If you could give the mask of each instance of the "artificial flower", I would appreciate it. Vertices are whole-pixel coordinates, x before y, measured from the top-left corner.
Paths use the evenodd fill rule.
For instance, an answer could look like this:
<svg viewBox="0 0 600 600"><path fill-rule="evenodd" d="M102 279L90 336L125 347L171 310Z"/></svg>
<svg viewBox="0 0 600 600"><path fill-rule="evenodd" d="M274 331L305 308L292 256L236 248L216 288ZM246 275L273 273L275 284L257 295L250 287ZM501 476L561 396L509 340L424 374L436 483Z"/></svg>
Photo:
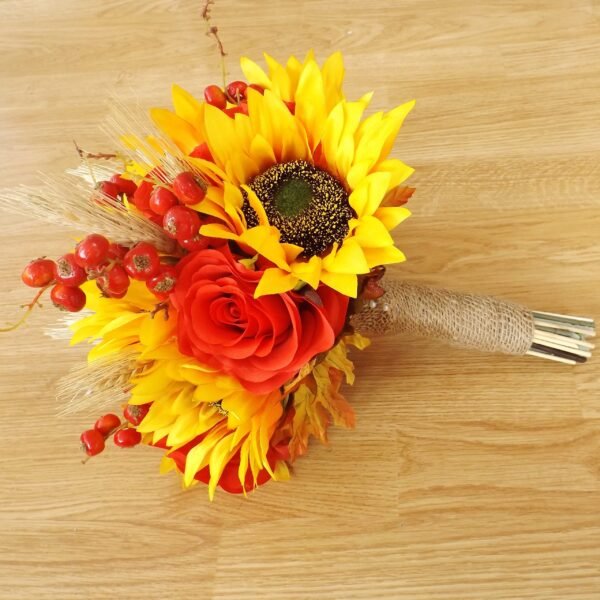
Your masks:
<svg viewBox="0 0 600 600"><path fill-rule="evenodd" d="M347 297L325 286L319 286L313 298L293 292L254 298L255 290L263 275L263 270L249 268L237 260L229 250L206 249L189 254L178 263L178 281L171 299L178 314L178 346L182 353L233 377L252 393L262 394L271 392L295 376L302 367L318 354L329 350L333 345L344 324L348 305Z"/></svg>
<svg viewBox="0 0 600 600"><path fill-rule="evenodd" d="M248 491L268 478L287 479L287 468L280 455L271 451L270 442L282 413L282 397L278 391L265 394L255 394L246 389L235 378L180 353L177 344L177 312L173 310L156 312L156 299L142 282L132 281L126 296L121 299L105 298L93 282L84 284L87 301L86 307L92 314L74 323L72 344L88 340L95 343L88 360L112 359L117 361L124 355L129 361L133 355L136 365L130 383L130 404L149 406L148 413L137 427L147 443L166 448L163 470L176 466L184 473L184 483L187 487L200 480L207 480L211 498L228 463L234 458L240 482L244 482L243 491Z"/></svg>
<svg viewBox="0 0 600 600"><path fill-rule="evenodd" d="M285 292L305 283L317 289L321 283L350 297L357 296L357 276L368 272L373 267L405 260L389 232L410 214L403 206L386 205L385 199L414 171L400 160L388 158L397 133L414 102L405 103L387 113L379 112L362 119L372 94L355 101L347 101L342 93L343 65L341 53L332 54L321 69L310 52L302 63L292 56L284 66L266 54L268 74L252 61L243 57L241 67L252 86L247 89L244 111L231 114L198 100L178 86L173 87L173 110L153 109L152 117L169 143L175 144L208 183L206 198L193 208L217 220L202 226L201 234L231 240L268 259L273 265L264 271L255 296ZM198 153L203 146L208 152Z"/></svg>

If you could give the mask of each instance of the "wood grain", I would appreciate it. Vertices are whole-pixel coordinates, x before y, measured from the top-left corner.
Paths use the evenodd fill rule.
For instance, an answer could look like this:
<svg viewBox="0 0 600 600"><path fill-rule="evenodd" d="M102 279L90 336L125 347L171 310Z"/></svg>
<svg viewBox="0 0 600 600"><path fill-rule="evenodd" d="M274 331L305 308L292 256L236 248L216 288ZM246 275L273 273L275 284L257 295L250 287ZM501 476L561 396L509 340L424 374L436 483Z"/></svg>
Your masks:
<svg viewBox="0 0 600 600"><path fill-rule="evenodd" d="M0 597L10 599L195 598L229 600L241 598L282 599L596 599L600 597L600 358L575 369L534 360L469 354L418 339L383 340L357 358L358 382L348 393L359 417L356 431L333 431L330 447L313 446L289 483L268 485L246 500L219 494L211 505L202 489L183 493L175 477L157 475L158 455L154 450L111 451L82 467L77 434L90 423L87 416L58 419L51 389L60 375L83 358L83 351L44 337L40 329L55 318L49 310L18 333L2 336L0 352ZM600 4L595 0L404 0L222 1L213 10L228 50L231 77L240 75L235 58L243 53L259 59L263 49L280 58L314 47L321 57L338 48L346 54L348 96L375 89L374 110L414 98L418 105L404 127L395 153L416 168L412 218L399 228L396 238L410 259L394 272L414 280L511 298L542 310L568 311L600 318ZM76 162L71 139L90 149L106 149L97 125L106 114L105 98L111 93L149 105L166 104L172 80L199 94L206 83L219 80L218 60L199 16L199 1L53 0L3 0L0 4L0 180L2 187L33 179L38 171L57 171ZM3 321L9 321L29 295L19 282L20 266L34 255L61 255L70 243L64 231L3 214L0 301Z"/></svg>

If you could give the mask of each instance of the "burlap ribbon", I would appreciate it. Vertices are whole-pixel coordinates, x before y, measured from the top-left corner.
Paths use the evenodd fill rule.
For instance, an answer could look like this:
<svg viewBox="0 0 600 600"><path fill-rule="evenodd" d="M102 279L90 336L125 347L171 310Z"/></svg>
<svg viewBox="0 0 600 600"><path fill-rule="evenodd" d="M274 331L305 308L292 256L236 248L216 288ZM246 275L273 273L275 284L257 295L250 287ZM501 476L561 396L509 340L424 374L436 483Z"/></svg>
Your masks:
<svg viewBox="0 0 600 600"><path fill-rule="evenodd" d="M457 346L491 352L519 355L526 354L531 346L534 335L534 324L532 315L525 307L492 297L464 294L397 281L385 279L383 283L385 294L377 300L364 301L359 311L351 317L351 324L360 332L371 337L404 333L435 338Z"/></svg>

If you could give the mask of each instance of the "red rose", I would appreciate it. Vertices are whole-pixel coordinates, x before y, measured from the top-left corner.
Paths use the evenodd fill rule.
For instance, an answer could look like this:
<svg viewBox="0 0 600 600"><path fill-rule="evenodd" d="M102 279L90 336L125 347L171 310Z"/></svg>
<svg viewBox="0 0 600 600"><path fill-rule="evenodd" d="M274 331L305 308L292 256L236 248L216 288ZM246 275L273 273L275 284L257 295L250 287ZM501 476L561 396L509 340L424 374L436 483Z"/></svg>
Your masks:
<svg viewBox="0 0 600 600"><path fill-rule="evenodd" d="M270 392L294 377L304 364L318 354L331 348L344 323L348 305L348 298L325 286L320 286L313 301L295 292L254 298L254 293L263 272L251 270L239 263L227 248L218 251L213 249L200 250L183 258L178 265L178 281L171 298L178 313L178 345L182 353L234 376L247 390L258 394Z"/></svg>

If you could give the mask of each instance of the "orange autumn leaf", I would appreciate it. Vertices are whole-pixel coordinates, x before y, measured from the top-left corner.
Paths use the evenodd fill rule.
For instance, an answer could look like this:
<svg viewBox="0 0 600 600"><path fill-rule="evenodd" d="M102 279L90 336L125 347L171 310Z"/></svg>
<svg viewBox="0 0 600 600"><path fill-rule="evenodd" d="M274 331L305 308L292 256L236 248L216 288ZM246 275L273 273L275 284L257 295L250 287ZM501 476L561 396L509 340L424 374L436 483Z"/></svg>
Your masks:
<svg viewBox="0 0 600 600"><path fill-rule="evenodd" d="M349 383L353 382L353 364L347 359L345 344L342 342L332 350L323 362L316 366L294 393L294 415L292 423L292 435L289 445L290 457L292 461L307 451L309 438L312 436L327 444L327 429L331 424L351 429L355 424L355 415L351 406L339 391L345 375Z"/></svg>
<svg viewBox="0 0 600 600"><path fill-rule="evenodd" d="M396 186L387 193L382 202L381 206L392 207L397 207L406 204L417 188L406 186Z"/></svg>

